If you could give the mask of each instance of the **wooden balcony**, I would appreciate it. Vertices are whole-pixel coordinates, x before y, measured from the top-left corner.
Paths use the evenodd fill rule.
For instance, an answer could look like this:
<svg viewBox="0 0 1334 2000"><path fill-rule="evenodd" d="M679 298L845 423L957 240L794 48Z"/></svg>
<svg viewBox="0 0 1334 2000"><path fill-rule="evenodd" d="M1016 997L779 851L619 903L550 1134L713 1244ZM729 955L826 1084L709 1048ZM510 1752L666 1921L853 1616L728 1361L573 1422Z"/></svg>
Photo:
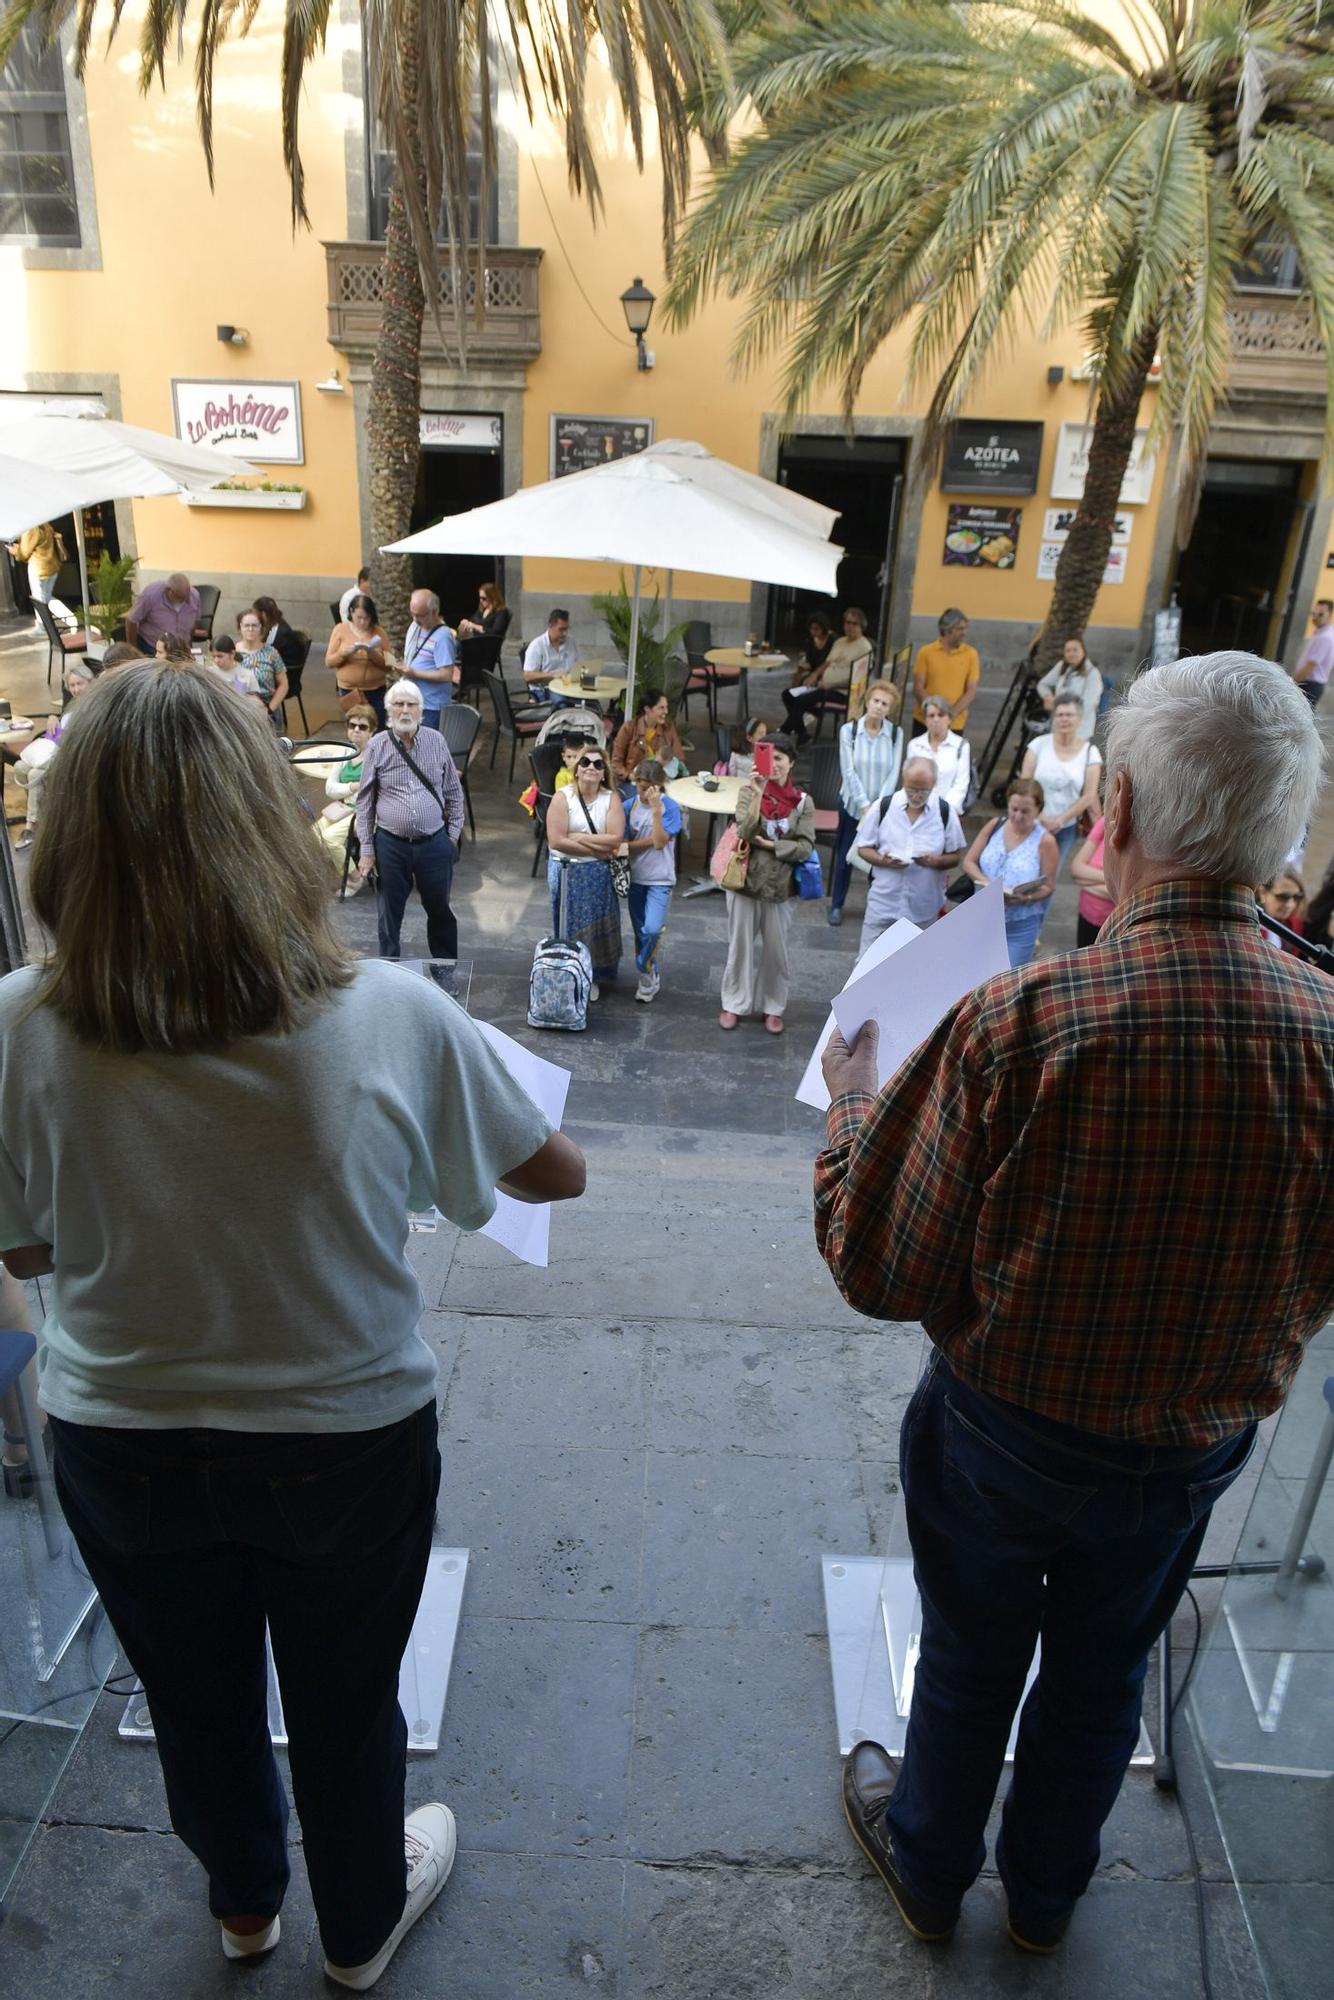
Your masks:
<svg viewBox="0 0 1334 2000"><path fill-rule="evenodd" d="M487 247L482 277L484 306L480 325L476 317L478 274L476 262L470 255L463 269L463 304L466 317L466 341L469 358L484 362L527 362L541 352L538 278L542 249ZM328 339L346 353L370 352L378 334L382 288L382 245L378 243L336 242L325 244L328 280ZM429 307L423 325L423 356L437 358L454 358L455 267L447 249L440 249L438 296L445 341Z"/></svg>
<svg viewBox="0 0 1334 2000"><path fill-rule="evenodd" d="M1325 402L1328 380L1326 350L1316 328L1309 304L1295 295L1272 291L1239 291L1229 316L1234 361L1229 386L1232 393L1295 395L1309 401Z"/></svg>

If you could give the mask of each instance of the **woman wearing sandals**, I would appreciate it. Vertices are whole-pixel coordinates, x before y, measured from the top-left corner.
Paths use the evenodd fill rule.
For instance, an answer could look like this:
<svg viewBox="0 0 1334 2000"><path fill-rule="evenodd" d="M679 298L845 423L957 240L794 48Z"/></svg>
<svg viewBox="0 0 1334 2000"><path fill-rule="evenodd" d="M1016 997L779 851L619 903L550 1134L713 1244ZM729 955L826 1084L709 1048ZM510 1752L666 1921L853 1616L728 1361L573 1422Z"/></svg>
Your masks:
<svg viewBox="0 0 1334 2000"><path fill-rule="evenodd" d="M720 1027L732 1031L743 1014L762 1012L768 1033L782 1034L789 987L787 940L791 919L791 899L796 893L792 871L812 854L816 834L813 800L790 782L794 758L790 738L780 735L772 737L773 767L771 777L756 775L741 788L735 819L740 853L745 855L745 883L741 891L727 890L729 952L722 982Z"/></svg>
<svg viewBox="0 0 1334 2000"><path fill-rule="evenodd" d="M573 942L582 942L589 951L594 977L589 999L599 998L599 982L615 980L622 948L620 905L612 879L611 858L625 840L625 813L604 750L589 742L579 752L572 783L556 791L547 810L546 828L549 851L548 883L551 891L553 933ZM561 920L561 872L565 875L564 924Z"/></svg>

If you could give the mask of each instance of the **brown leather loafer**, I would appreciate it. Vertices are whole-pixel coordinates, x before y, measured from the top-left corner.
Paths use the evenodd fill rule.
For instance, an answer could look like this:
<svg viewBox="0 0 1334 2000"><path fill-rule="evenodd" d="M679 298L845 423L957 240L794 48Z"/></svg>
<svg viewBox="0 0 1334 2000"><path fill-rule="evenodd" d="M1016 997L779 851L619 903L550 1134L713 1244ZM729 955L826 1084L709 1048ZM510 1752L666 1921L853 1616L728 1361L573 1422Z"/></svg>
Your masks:
<svg viewBox="0 0 1334 2000"><path fill-rule="evenodd" d="M914 1936L924 1942L945 1942L950 1938L959 1918L960 1906L926 1902L905 1885L898 1874L892 1844L884 1816L898 1780L898 1763L878 1744L868 1740L856 1745L843 1766L842 1790L845 1813L853 1835L883 1881L905 1925Z"/></svg>

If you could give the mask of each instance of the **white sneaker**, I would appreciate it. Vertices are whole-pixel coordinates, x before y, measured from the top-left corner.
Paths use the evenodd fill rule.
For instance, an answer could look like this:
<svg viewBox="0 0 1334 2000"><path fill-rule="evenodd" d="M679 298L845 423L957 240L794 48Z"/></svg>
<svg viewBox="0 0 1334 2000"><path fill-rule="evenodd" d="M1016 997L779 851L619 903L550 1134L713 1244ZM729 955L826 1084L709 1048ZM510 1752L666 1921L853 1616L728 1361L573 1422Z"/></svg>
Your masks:
<svg viewBox="0 0 1334 2000"><path fill-rule="evenodd" d="M600 988L597 982L592 982L590 985L588 998L590 1003L598 1001L600 997Z"/></svg>
<svg viewBox="0 0 1334 2000"><path fill-rule="evenodd" d="M280 1938L280 1918L276 1914L265 1931L251 1935L240 1935L229 1930L224 1919L220 1925L223 1954L229 1961L267 1954L276 1946Z"/></svg>
<svg viewBox="0 0 1334 2000"><path fill-rule="evenodd" d="M635 995L636 1002L650 1003L654 996L654 983L650 972L644 972L639 975Z"/></svg>
<svg viewBox="0 0 1334 2000"><path fill-rule="evenodd" d="M360 1966L338 1967L325 1958L324 1974L340 1986L360 1991L370 1990L385 1970L405 1935L443 1888L454 1863L458 1841L453 1813L443 1804L433 1802L410 1813L405 1821L404 1838L407 1873L407 1894L402 1917L377 1955Z"/></svg>

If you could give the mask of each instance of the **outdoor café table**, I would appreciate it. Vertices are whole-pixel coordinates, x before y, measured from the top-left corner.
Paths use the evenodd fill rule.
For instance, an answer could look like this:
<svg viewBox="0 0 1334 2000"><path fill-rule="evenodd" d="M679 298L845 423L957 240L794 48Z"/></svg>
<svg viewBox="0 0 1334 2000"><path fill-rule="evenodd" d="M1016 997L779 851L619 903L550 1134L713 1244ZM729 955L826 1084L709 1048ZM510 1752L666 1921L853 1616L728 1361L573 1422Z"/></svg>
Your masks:
<svg viewBox="0 0 1334 2000"><path fill-rule="evenodd" d="M781 668L795 672L792 660L786 654L779 652L748 653L741 647L711 649L703 655L710 665L725 671L738 673L737 692L737 725L743 727L746 720L746 676L751 673L776 671Z"/></svg>
<svg viewBox="0 0 1334 2000"><path fill-rule="evenodd" d="M601 707L624 697L626 686L625 675L616 676L597 671L592 687L585 687L577 675L554 679L547 684L553 694L591 706Z"/></svg>
<svg viewBox="0 0 1334 2000"><path fill-rule="evenodd" d="M716 791L706 791L694 776L688 776L671 781L666 788L667 794L683 811L694 811L708 815L710 821L706 852L710 857L721 832L717 822L731 818L735 813L741 788L745 779L719 776ZM683 892L684 898L717 891L719 886L708 873L693 879L693 886Z"/></svg>
<svg viewBox="0 0 1334 2000"><path fill-rule="evenodd" d="M357 755L355 747L349 743L332 740L327 742L308 742L294 749L289 759L290 766L302 779L324 785L330 775Z"/></svg>

